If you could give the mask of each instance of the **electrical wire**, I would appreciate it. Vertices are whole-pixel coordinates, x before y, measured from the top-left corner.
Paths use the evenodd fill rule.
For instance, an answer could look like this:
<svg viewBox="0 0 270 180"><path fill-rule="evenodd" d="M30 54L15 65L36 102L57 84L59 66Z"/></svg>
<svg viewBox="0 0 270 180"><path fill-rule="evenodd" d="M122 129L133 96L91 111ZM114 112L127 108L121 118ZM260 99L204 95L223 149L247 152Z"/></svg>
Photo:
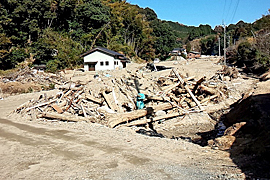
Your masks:
<svg viewBox="0 0 270 180"><path fill-rule="evenodd" d="M224 19L224 15L226 6L227 0L225 0L225 2L223 10L222 18Z"/></svg>
<svg viewBox="0 0 270 180"><path fill-rule="evenodd" d="M236 6L236 7L233 14L231 22L232 22L234 18L239 5L240 0L238 0Z"/></svg>
<svg viewBox="0 0 270 180"><path fill-rule="evenodd" d="M229 7L225 20L226 22L228 15L229 15L232 3L232 0L231 0L229 6Z"/></svg>

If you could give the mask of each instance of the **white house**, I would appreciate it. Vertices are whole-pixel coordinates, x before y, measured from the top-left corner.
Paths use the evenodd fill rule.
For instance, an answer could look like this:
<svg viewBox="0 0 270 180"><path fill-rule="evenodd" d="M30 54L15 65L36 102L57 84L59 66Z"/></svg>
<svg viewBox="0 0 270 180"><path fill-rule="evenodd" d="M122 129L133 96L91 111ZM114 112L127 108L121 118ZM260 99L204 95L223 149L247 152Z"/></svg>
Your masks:
<svg viewBox="0 0 270 180"><path fill-rule="evenodd" d="M92 71L107 70L111 70L125 68L126 66L126 64L129 60L124 55L114 51L101 47L95 47L97 48L93 48L80 56L84 58L84 70L87 71Z"/></svg>

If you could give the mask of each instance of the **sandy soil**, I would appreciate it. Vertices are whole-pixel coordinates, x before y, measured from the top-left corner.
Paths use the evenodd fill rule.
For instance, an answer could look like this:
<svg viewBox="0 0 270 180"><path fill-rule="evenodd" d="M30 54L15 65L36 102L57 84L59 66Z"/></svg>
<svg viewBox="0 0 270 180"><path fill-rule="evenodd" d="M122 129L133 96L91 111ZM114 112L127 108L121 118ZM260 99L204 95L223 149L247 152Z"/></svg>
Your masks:
<svg viewBox="0 0 270 180"><path fill-rule="evenodd" d="M37 121L31 120L27 117L22 117L14 114L9 115L16 107L32 98L37 98L42 92L39 93L24 94L7 97L0 101L0 175L1 179L245 179L245 175L233 162L230 156L229 152L212 149L208 147L203 147L181 139L174 139L151 137L143 135L137 134L129 129L111 129L101 125L88 123L84 122L72 123L57 121ZM185 62L179 61L173 62L161 63L162 65L173 66L183 71L183 74L187 74L199 78L205 75L210 78L222 66L215 64L215 60L194 60L196 61ZM250 85L254 84L254 79L236 79L236 80L228 82L230 87L237 90L229 99L221 104L211 104L206 110L210 112L230 104L241 97L241 93L253 88ZM180 129L184 130L186 123L201 125L199 124L205 122L210 125L213 123L205 113L200 120L192 121L192 117L186 117L185 121L180 122L182 119L174 119L163 124L162 129L167 126L166 131L170 131L174 120L179 122L173 129ZM73 80L89 81L93 74L90 73L76 76L72 75L69 78ZM143 67L143 65L138 65L134 64L126 70L134 71L134 67ZM111 72L112 75L119 74L119 72ZM55 93L55 91L49 91L48 93ZM83 80L80 76L84 76Z"/></svg>
<svg viewBox="0 0 270 180"><path fill-rule="evenodd" d="M242 179L243 175L229 157L229 153L202 147L182 140L176 140L160 138L153 138L138 134L125 130L110 129L106 127L95 124L91 124L82 122L78 123L31 121L16 118L16 116L6 117L7 113L11 111L23 102L36 96L37 94L25 94L8 98L0 101L1 120L0 121L0 151L1 155L0 164L1 179L189 179L218 179L231 178Z"/></svg>

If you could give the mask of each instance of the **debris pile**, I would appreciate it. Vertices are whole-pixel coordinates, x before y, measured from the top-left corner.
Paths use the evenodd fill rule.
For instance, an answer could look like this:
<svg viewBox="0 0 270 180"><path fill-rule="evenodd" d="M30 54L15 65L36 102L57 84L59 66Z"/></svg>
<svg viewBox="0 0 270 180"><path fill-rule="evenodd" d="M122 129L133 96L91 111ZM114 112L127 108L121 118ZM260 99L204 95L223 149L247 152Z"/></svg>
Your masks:
<svg viewBox="0 0 270 180"><path fill-rule="evenodd" d="M62 77L58 75L51 73L47 73L40 71L34 70L30 68L28 66L24 68L19 70L20 71L11 74L1 79L2 82L13 82L15 81L23 83L32 82L36 82L42 84L57 83L55 84L63 83L64 81Z"/></svg>
<svg viewBox="0 0 270 180"><path fill-rule="evenodd" d="M228 96L228 88L224 85L223 81L218 79L222 73L218 73L213 77L207 80L205 76L196 81L194 77L184 77L175 69L170 69L167 76L160 76L157 78L150 77L147 78L143 75L137 72L136 73L128 72L128 74L121 77L115 77L108 75L102 77L97 76L87 83L77 82L58 82L56 87L60 90L55 96L47 97L46 94L40 96L39 99L29 101L18 107L15 111L17 113L30 115L33 119L42 118L54 120L73 121L84 121L98 123L105 125L112 128L119 126L134 126L143 125L157 121L176 117L191 113L198 113L204 110L203 105L210 101L219 101L223 98Z"/></svg>
<svg viewBox="0 0 270 180"><path fill-rule="evenodd" d="M32 69L27 66L27 67L23 68L16 72L10 74L6 76L0 78L0 93L6 94L8 95L24 93L36 91L46 90L53 89L55 84L62 84L65 82L64 78L59 75L54 74L50 73L41 72Z"/></svg>

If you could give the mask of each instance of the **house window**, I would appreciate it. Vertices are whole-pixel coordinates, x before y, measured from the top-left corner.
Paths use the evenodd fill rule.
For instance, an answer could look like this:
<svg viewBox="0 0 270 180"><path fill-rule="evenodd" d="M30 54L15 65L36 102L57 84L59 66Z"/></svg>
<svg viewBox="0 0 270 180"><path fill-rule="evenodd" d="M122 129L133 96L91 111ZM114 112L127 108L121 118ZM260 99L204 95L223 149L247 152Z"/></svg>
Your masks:
<svg viewBox="0 0 270 180"><path fill-rule="evenodd" d="M105 61L105 65L108 66L109 66L109 61Z"/></svg>
<svg viewBox="0 0 270 180"><path fill-rule="evenodd" d="M118 65L118 61L114 61L114 65Z"/></svg>
<svg viewBox="0 0 270 180"><path fill-rule="evenodd" d="M100 66L104 66L104 62L102 60L100 63Z"/></svg>

